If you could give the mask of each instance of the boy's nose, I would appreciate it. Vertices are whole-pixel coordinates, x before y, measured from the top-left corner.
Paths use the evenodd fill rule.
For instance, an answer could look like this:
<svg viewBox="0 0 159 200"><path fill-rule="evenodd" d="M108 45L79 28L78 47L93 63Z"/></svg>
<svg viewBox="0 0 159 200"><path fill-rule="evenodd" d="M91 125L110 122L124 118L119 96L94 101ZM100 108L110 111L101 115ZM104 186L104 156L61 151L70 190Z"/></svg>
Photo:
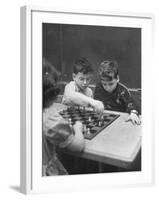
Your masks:
<svg viewBox="0 0 159 200"><path fill-rule="evenodd" d="M84 80L84 84L87 84L87 80Z"/></svg>

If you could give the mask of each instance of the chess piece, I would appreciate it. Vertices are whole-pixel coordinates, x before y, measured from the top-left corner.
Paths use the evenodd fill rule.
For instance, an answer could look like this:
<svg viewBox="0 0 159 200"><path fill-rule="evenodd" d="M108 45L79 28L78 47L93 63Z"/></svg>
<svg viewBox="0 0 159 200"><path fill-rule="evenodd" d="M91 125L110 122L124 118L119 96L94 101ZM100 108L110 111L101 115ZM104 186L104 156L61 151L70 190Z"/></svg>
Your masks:
<svg viewBox="0 0 159 200"><path fill-rule="evenodd" d="M83 125L83 133L86 133L87 129L86 125L84 123Z"/></svg>
<svg viewBox="0 0 159 200"><path fill-rule="evenodd" d="M98 121L98 126L101 127L102 125L102 121Z"/></svg>
<svg viewBox="0 0 159 200"><path fill-rule="evenodd" d="M72 125L72 119L70 117L68 120L69 125L73 126Z"/></svg>
<svg viewBox="0 0 159 200"><path fill-rule="evenodd" d="M92 121L91 116L89 116L88 121L91 122Z"/></svg>
<svg viewBox="0 0 159 200"><path fill-rule="evenodd" d="M90 133L91 135L90 128L87 128L87 132L88 136Z"/></svg>
<svg viewBox="0 0 159 200"><path fill-rule="evenodd" d="M73 128L73 123L71 118L68 119L69 126L72 131L72 133L74 133Z"/></svg>
<svg viewBox="0 0 159 200"><path fill-rule="evenodd" d="M98 126L102 126L104 122L104 116L102 114L99 119Z"/></svg>

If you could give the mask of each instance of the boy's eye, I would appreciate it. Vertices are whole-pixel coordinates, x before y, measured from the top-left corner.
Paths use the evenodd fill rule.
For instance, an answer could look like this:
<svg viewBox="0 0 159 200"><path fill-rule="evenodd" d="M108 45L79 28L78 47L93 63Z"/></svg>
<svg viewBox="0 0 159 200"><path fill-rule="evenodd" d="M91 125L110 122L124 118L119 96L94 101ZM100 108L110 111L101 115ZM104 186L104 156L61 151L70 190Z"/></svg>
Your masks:
<svg viewBox="0 0 159 200"><path fill-rule="evenodd" d="M108 84L103 84L103 86L106 86L104 87L108 86L112 86L114 84L112 83Z"/></svg>

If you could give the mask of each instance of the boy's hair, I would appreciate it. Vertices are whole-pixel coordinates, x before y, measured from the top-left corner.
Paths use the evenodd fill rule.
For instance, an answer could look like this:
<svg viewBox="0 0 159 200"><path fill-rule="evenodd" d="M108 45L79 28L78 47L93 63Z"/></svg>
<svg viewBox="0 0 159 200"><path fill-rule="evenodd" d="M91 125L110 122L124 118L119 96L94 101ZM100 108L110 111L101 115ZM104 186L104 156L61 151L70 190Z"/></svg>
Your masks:
<svg viewBox="0 0 159 200"><path fill-rule="evenodd" d="M60 90L58 86L58 82L60 74L50 62L48 62L44 57L43 62L43 108L45 108L49 107L57 96L59 94Z"/></svg>
<svg viewBox="0 0 159 200"><path fill-rule="evenodd" d="M81 59L77 59L74 64L73 71L74 74L76 74L80 72L84 74L93 73L93 71L91 63L85 58L79 58Z"/></svg>
<svg viewBox="0 0 159 200"><path fill-rule="evenodd" d="M118 76L118 65L117 61L116 61L113 59L108 59L104 61L100 64L99 68L99 72L100 78L107 79L109 80L107 81L110 81L115 78L115 80Z"/></svg>

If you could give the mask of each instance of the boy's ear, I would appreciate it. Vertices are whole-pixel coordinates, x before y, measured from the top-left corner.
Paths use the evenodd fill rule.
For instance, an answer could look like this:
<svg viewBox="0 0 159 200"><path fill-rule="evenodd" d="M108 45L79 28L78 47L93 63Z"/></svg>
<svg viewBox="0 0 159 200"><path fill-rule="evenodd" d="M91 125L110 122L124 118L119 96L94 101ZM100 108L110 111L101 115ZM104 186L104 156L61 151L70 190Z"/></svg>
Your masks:
<svg viewBox="0 0 159 200"><path fill-rule="evenodd" d="M74 72L72 75L72 79L74 80L76 75Z"/></svg>
<svg viewBox="0 0 159 200"><path fill-rule="evenodd" d="M120 80L120 78L118 74L117 76L117 82L121 81Z"/></svg>

